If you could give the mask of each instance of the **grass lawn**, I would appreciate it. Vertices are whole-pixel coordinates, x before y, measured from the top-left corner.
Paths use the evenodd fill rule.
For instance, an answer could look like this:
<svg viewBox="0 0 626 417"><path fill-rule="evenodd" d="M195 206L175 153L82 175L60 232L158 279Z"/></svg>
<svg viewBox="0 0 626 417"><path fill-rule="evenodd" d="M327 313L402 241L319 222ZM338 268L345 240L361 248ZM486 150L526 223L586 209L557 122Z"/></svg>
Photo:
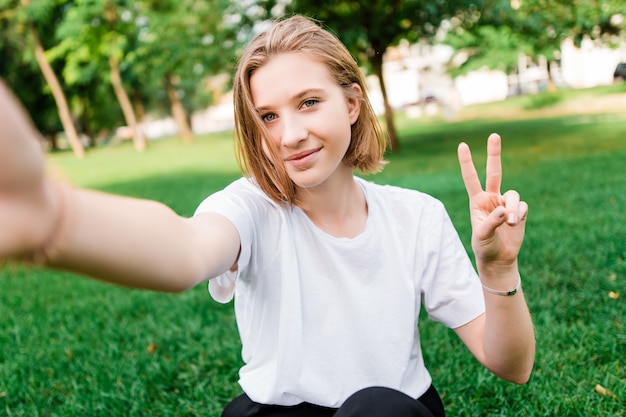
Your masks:
<svg viewBox="0 0 626 417"><path fill-rule="evenodd" d="M368 179L422 190L443 200L468 250L470 233L466 195L455 158L458 141L468 142L480 167L484 166L486 137L494 130L503 136L504 189L515 188L530 205L527 234L520 258L524 289L534 319L538 348L534 373L528 385L518 386L498 380L481 367L448 329L425 319L420 323L426 362L444 401L448 416L626 416L626 221L626 108L569 108L562 103L600 100L604 96L620 97L623 86L568 93L552 108L526 110L527 98L463 109L456 121L398 118L403 150L389 155L385 171ZM240 392L236 376L241 363L239 341L231 304L221 305L211 301L204 285L176 295L124 289L60 272L8 265L0 273L0 416L218 416L223 406ZM162 201L181 214L190 215L203 198L239 176L232 154L231 133L199 138L190 146L173 139L153 142L144 154L136 154L128 143L89 151L82 161L65 152L48 156L53 175L62 175L82 186ZM597 385L610 391L598 392Z"/></svg>

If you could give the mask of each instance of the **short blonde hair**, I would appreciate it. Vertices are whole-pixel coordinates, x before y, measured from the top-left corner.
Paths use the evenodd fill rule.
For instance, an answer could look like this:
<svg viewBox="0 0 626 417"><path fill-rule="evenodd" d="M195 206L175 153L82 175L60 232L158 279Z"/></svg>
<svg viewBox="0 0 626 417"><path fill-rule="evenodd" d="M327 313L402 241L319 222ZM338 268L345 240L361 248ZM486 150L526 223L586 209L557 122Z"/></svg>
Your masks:
<svg viewBox="0 0 626 417"><path fill-rule="evenodd" d="M297 15L275 23L269 30L256 36L250 43L241 57L234 80L235 131L237 142L237 160L243 173L252 177L266 194L275 201L296 204L296 186L290 178L275 146L271 146L266 128L254 106L250 86L250 80L253 73L278 54L294 52L304 53L318 60L327 66L331 75L344 90L347 97L354 98L357 93L350 87L355 83L361 87L362 95L355 97L361 100L361 109L358 119L351 127L351 142L344 158L345 164L364 173L374 173L380 171L385 163L383 159L387 144L387 136L383 131L369 102L364 78L355 60L341 42L333 35L308 18ZM269 158L263 150L264 140L269 145L265 148L271 153Z"/></svg>

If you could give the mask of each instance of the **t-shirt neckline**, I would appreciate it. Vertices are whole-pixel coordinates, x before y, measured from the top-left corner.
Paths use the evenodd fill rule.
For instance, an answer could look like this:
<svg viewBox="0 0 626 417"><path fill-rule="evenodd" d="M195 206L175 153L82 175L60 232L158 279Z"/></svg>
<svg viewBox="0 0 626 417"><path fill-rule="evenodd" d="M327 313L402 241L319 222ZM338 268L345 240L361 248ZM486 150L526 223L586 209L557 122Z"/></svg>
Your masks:
<svg viewBox="0 0 626 417"><path fill-rule="evenodd" d="M314 223L304 211L299 206L294 206L294 210L298 215L303 217L306 223L313 232L328 239L336 241L354 242L364 238L368 233L371 227L372 219L374 212L374 208L364 180L361 179L355 176L354 179L361 189L363 193L367 207L367 218L363 229L360 233L353 237L337 237L327 232Z"/></svg>

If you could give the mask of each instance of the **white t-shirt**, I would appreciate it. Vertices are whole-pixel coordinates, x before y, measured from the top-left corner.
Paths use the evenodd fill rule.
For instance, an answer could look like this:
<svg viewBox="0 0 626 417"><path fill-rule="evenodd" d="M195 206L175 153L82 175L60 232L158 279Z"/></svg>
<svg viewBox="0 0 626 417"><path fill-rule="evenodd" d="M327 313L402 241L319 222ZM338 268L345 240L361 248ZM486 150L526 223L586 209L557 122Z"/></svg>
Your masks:
<svg viewBox="0 0 626 417"><path fill-rule="evenodd" d="M217 212L228 218L240 232L241 248L237 272L230 272L209 281L210 294L219 302L229 302L234 294L236 319L242 343L243 366L240 371L240 386L253 401L266 404L292 405L307 402L329 407L338 407L354 392L367 386L384 386L396 389L416 398L425 392L431 383L431 378L423 363L418 327L419 307L424 306L430 317L451 328L463 325L484 312L484 301L479 281L467 254L441 202L418 191L374 184L354 177L363 189L368 206L368 217L364 232L353 238L335 238L316 226L301 209L275 203L250 180L242 178L203 201L196 212Z"/></svg>

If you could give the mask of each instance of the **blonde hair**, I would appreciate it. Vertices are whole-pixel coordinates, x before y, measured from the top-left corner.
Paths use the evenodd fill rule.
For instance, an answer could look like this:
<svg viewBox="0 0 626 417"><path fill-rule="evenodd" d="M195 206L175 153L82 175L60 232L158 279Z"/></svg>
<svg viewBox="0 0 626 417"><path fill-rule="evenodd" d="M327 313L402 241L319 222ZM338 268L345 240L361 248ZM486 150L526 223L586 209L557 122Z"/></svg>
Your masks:
<svg viewBox="0 0 626 417"><path fill-rule="evenodd" d="M234 81L235 131L237 142L237 159L242 172L252 177L266 194L275 201L296 204L296 186L290 178L275 146L272 146L265 126L254 106L250 86L250 79L253 73L278 54L294 52L305 53L326 65L331 75L344 90L347 97L361 99L361 109L358 119L351 127L351 142L344 158L345 164L364 173L374 173L381 170L385 162L383 158L387 143L387 137L383 132L368 99L364 78L355 60L341 42L333 35L308 18L297 15L276 23L268 30L256 36L247 47L239 62ZM349 87L355 83L361 87L362 95L357 95L354 89ZM265 140L270 157L262 149Z"/></svg>

